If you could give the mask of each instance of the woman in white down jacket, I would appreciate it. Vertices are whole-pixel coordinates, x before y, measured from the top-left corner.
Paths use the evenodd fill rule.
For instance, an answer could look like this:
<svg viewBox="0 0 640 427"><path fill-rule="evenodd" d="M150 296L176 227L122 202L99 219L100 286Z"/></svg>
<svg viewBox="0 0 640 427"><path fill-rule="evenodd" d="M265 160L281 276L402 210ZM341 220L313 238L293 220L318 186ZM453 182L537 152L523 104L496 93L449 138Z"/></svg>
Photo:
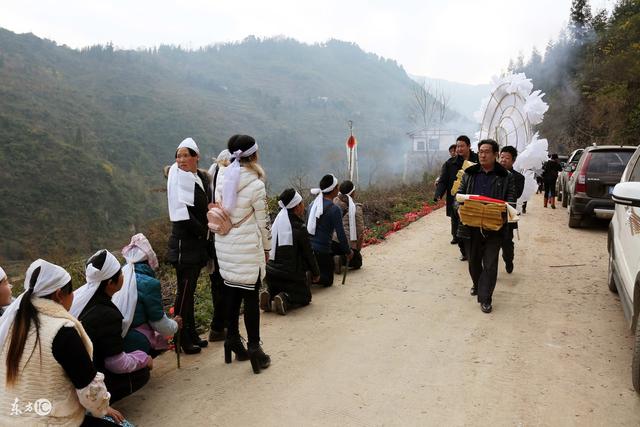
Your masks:
<svg viewBox="0 0 640 427"><path fill-rule="evenodd" d="M266 203L266 193L264 181L264 171L258 163L258 145L253 137L246 135L233 135L228 142L228 149L232 156L229 166L221 169L219 173L216 190L216 200L221 201L223 208L228 212L233 226L227 235L215 235L215 247L221 275L224 280L226 313L228 324L227 336L224 346L226 363L231 363L231 352L235 353L237 360L251 360L253 371L257 373L270 365L270 357L264 353L260 345L259 322L259 290L265 275L265 268L271 245L270 227ZM239 331L239 312L242 301L244 301L244 320L248 338L248 351L244 347Z"/></svg>

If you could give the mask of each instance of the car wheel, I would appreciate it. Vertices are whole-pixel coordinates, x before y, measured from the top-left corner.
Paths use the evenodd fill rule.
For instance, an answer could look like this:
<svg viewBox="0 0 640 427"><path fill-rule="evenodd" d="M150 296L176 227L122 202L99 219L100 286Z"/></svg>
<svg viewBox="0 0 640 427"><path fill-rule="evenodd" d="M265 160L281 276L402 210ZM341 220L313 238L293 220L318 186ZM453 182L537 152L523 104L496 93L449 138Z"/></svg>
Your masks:
<svg viewBox="0 0 640 427"><path fill-rule="evenodd" d="M556 185L556 189L557 201L562 201L564 198L564 193L562 190L562 186L560 185L561 186Z"/></svg>
<svg viewBox="0 0 640 427"><path fill-rule="evenodd" d="M566 187L563 192L565 195L562 200L562 207L566 208L568 206L569 196L566 192Z"/></svg>
<svg viewBox="0 0 640 427"><path fill-rule="evenodd" d="M569 206L569 217L568 226L571 228L575 228L580 227L582 218L581 215L577 215L573 213L571 206Z"/></svg>
<svg viewBox="0 0 640 427"><path fill-rule="evenodd" d="M632 365L632 378L633 386L637 393L640 393L640 321L637 321L635 329L635 337L633 350Z"/></svg>
<svg viewBox="0 0 640 427"><path fill-rule="evenodd" d="M614 251L613 246L612 246L609 252L608 267L608 273L607 277L608 287L611 292L617 294L618 292L615 282L615 281L613 273L613 264L614 260L613 251Z"/></svg>

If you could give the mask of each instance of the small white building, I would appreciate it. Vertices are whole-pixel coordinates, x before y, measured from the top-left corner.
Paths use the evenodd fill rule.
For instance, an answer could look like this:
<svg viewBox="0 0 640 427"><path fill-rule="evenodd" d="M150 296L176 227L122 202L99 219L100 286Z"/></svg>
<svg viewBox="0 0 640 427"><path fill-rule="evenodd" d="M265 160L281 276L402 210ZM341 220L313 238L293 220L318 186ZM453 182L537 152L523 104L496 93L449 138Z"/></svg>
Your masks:
<svg viewBox="0 0 640 427"><path fill-rule="evenodd" d="M444 161L449 158L448 147L455 143L456 138L461 134L454 130L438 129L431 129L423 128L408 133L411 143L411 148L405 155L403 181L407 182L412 181L421 181L425 172L437 173Z"/></svg>

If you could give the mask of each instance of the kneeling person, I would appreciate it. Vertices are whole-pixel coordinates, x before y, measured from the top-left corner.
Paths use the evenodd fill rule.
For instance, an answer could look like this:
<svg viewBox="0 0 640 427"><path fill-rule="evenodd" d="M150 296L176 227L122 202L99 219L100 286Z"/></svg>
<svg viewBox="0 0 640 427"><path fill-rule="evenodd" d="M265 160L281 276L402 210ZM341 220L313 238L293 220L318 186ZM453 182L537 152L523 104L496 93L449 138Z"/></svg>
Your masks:
<svg viewBox="0 0 640 427"><path fill-rule="evenodd" d="M346 255L347 259L351 260L353 256L344 228L342 220L342 211L332 202L339 192L337 178L329 173L321 179L319 188L311 189L312 194L317 195L309 210L307 227L311 240L311 245L320 269L320 279L318 283L325 287L332 286L334 278L334 255ZM333 245L331 239L335 232L339 245Z"/></svg>
<svg viewBox="0 0 640 427"><path fill-rule="evenodd" d="M341 183L339 187L340 192L334 199L334 204L341 209L343 217L343 226L349 240L353 254L353 258L349 261L349 268L354 269L359 269L362 265L362 260L361 251L363 242L364 228L363 204L354 202L355 192L355 187L352 181L346 180ZM346 264L346 257L342 255L338 257L339 262L336 267L336 272L340 272L342 264ZM333 246L339 248L337 234L334 233L333 242Z"/></svg>
<svg viewBox="0 0 640 427"><path fill-rule="evenodd" d="M305 208L302 198L294 189L285 189L280 196L278 203L281 209L272 226L272 234L274 241L266 268L266 279L268 290L263 292L260 296L260 306L265 311L271 311L273 303L277 312L283 315L292 307L309 305L312 297L307 279L307 271L311 272L314 283L319 280L320 271L311 247L308 234L303 219Z"/></svg>

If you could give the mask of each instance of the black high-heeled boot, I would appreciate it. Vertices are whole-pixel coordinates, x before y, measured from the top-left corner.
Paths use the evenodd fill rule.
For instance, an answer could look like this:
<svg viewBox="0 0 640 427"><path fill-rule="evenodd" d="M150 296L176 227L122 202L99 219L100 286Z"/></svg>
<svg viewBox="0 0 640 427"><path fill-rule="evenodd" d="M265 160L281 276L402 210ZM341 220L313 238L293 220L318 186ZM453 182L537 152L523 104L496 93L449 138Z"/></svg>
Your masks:
<svg viewBox="0 0 640 427"><path fill-rule="evenodd" d="M180 346L182 351L186 354L196 354L201 352L201 348L193 343L191 335L189 331L183 328L180 332ZM180 351L179 350L176 346L176 351Z"/></svg>
<svg viewBox="0 0 640 427"><path fill-rule="evenodd" d="M269 355L265 354L263 350L259 344L254 344L249 344L248 353L250 358L253 371L255 374L259 374L262 369L265 369L270 366L271 360Z"/></svg>
<svg viewBox="0 0 640 427"><path fill-rule="evenodd" d="M244 345L240 336L234 337L228 337L225 339L224 346L225 363L232 363L232 352L236 354L236 361L244 361L249 360L249 355Z"/></svg>

